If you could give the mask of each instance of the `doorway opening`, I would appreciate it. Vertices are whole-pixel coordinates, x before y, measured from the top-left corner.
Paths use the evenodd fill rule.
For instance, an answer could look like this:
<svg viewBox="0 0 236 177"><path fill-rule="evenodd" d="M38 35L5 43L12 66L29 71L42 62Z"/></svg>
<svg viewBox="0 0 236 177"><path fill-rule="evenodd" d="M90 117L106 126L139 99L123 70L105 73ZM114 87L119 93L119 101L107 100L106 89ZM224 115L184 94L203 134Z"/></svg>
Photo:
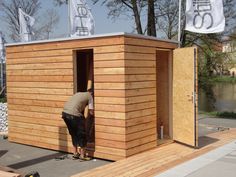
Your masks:
<svg viewBox="0 0 236 177"><path fill-rule="evenodd" d="M168 50L157 50L156 55L156 90L157 96L156 100L157 116L157 145L166 144L164 143L172 142L172 130L171 111L172 83L172 66L172 51Z"/></svg>
<svg viewBox="0 0 236 177"><path fill-rule="evenodd" d="M94 82L94 78L93 53L93 49L88 49L84 50L78 50L74 52L74 92L86 92L87 90L88 89L93 88ZM86 123L87 143L87 150L92 151L94 151L95 147L95 131L94 116L89 115L88 111L88 107L86 107L84 113L83 113L86 119Z"/></svg>

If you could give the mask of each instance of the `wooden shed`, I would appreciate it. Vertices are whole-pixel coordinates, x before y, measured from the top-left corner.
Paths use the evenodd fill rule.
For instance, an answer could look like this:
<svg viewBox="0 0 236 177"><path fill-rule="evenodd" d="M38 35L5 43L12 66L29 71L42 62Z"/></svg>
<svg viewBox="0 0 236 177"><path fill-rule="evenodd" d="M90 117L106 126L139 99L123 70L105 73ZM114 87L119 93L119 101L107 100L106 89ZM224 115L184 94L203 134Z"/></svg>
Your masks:
<svg viewBox="0 0 236 177"><path fill-rule="evenodd" d="M173 140L197 147L197 143L196 88L196 48L189 48L177 49L177 42L139 35L123 33L115 33L117 34L97 35L86 37L31 42L25 43L8 44L6 49L7 55L7 91L9 130L9 141L51 149L72 152L71 140L65 125L61 117L61 113L65 102L77 91L85 91L89 76L94 85L95 123L95 138L93 142L89 142L88 148L93 156L100 158L112 160L119 160L156 147L160 144L169 140ZM164 136L159 136L163 125Z"/></svg>

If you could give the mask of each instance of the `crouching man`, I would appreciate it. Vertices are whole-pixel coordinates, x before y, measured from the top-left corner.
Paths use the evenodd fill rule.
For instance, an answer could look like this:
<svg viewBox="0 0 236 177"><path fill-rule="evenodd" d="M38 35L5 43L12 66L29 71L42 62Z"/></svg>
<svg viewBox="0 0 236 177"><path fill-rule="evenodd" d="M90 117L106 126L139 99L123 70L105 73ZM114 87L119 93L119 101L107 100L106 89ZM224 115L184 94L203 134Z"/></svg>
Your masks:
<svg viewBox="0 0 236 177"><path fill-rule="evenodd" d="M90 158L86 156L86 149L85 149L87 144L86 133L86 127L84 113L83 115L86 106L88 105L89 110L89 114L94 115L93 100L93 94L92 89L90 89L86 92L79 92L74 95L65 103L64 108L62 113L62 117L67 127L72 139L73 149L73 159L90 160ZM78 146L80 147L78 153Z"/></svg>

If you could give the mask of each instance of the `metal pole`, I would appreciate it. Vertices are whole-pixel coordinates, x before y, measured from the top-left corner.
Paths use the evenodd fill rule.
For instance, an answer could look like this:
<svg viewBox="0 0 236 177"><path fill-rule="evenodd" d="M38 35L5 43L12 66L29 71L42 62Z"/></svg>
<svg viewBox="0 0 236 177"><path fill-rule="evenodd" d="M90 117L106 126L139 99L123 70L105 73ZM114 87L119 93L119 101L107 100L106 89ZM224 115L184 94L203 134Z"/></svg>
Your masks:
<svg viewBox="0 0 236 177"><path fill-rule="evenodd" d="M68 26L69 34L68 34L70 38L71 34L71 27L70 14L71 2L70 1L72 0L68 0L68 19L69 17Z"/></svg>
<svg viewBox="0 0 236 177"><path fill-rule="evenodd" d="M180 42L181 38L181 10L182 4L182 0L179 0L179 18L178 31L178 35L179 49L181 46L181 40Z"/></svg>
<svg viewBox="0 0 236 177"><path fill-rule="evenodd" d="M0 35L1 39L0 38L1 44L0 42L1 48L0 53L1 67L0 65L1 73L1 89L3 89L3 61L4 53L3 49L4 51L4 46L3 39L2 35Z"/></svg>

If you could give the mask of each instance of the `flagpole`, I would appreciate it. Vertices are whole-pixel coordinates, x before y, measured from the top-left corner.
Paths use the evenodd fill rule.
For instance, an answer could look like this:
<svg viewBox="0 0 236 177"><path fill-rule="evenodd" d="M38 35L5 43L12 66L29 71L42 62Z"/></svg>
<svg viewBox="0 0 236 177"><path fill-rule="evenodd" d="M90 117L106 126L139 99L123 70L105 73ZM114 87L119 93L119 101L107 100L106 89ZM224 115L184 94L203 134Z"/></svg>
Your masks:
<svg viewBox="0 0 236 177"><path fill-rule="evenodd" d="M1 44L0 44L2 49L1 50L0 52L1 56L0 55L1 63L1 89L3 89L3 59L4 55L3 57L4 44L2 35L2 33L0 37L1 37L0 41L1 39Z"/></svg>
<svg viewBox="0 0 236 177"><path fill-rule="evenodd" d="M181 40L180 42L181 38L181 10L182 4L182 0L179 0L179 17L178 30L178 35L179 49L181 46Z"/></svg>
<svg viewBox="0 0 236 177"><path fill-rule="evenodd" d="M70 38L71 34L71 23L70 18L71 20L70 14L70 10L71 2L70 1L72 0L68 0L68 17L69 19L68 24L69 34L68 34Z"/></svg>

